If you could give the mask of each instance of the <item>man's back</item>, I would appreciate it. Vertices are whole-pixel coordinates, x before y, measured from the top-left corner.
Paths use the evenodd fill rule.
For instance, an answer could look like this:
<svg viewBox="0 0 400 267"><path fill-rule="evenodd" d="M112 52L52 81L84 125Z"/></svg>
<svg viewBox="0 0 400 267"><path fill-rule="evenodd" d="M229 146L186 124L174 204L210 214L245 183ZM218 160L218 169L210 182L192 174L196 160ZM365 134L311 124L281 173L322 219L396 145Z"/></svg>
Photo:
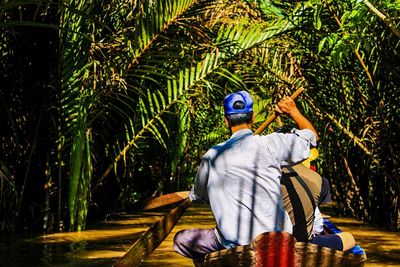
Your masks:
<svg viewBox="0 0 400 267"><path fill-rule="evenodd" d="M307 130L297 131L296 134L292 133L280 134L276 133L264 136L253 135L252 131L248 129L239 131L232 135L231 139L212 148L204 155L202 165L199 170L197 181L207 180L207 196L219 230L219 239L223 245L236 244L247 244L260 233L271 231L282 231L291 232L292 227L288 217L284 211L280 187L281 167L282 163L290 163L303 160L307 155L307 149L309 145L309 139L312 139L312 133Z"/></svg>
<svg viewBox="0 0 400 267"><path fill-rule="evenodd" d="M261 140L259 136L253 136L251 130L239 132L226 142L213 148L204 157L209 157L211 168L207 189L210 205L217 222L218 228L225 239L235 244L249 244L254 237L263 232L270 231L291 231L291 226L283 227L284 212L280 189L280 171L279 164L268 148L266 142Z"/></svg>

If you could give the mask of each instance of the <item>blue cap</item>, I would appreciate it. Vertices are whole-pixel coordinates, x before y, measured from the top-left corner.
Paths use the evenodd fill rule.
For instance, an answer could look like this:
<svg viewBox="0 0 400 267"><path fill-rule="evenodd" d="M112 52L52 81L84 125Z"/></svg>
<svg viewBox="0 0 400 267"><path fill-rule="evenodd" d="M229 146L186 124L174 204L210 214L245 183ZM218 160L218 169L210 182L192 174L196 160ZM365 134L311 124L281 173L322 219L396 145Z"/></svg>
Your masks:
<svg viewBox="0 0 400 267"><path fill-rule="evenodd" d="M253 110L252 108L253 102L252 98L248 92L244 91L239 91L241 92L232 93L226 96L224 100L224 108L225 114L246 113L252 112ZM241 101L245 104L243 109L235 109L233 104L237 101Z"/></svg>

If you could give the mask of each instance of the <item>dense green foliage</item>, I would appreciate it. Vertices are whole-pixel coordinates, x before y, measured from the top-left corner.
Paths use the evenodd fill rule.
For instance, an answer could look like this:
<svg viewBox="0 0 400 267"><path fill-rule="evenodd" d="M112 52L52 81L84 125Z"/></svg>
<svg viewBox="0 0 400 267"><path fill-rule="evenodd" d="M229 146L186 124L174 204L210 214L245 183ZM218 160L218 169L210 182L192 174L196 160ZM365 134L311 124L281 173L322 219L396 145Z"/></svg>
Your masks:
<svg viewBox="0 0 400 267"><path fill-rule="evenodd" d="M317 161L319 171L331 181L335 197L342 213L375 222L400 227L400 195L399 160L400 148L398 143L400 98L397 93L400 86L399 24L400 4L395 1L273 1L250 0L239 2L203 0L101 1L68 0L58 1L0 1L0 76L2 88L0 94L0 116L3 126L0 132L0 145L3 152L0 156L0 229L30 228L47 230L83 229L88 216L102 215L123 210L132 210L145 200L157 194L189 188L200 158L208 147L230 136L222 120L221 102L227 93L243 89L250 91L256 102L256 124L261 123L279 98L303 86L307 90L298 103L320 132L320 157Z"/></svg>

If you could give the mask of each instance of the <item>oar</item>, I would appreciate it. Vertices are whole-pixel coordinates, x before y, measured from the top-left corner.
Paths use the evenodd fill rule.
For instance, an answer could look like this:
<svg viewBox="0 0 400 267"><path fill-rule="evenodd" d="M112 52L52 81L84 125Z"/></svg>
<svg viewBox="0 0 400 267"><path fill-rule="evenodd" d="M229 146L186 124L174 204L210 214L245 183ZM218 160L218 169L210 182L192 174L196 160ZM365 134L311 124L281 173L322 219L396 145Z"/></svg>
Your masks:
<svg viewBox="0 0 400 267"><path fill-rule="evenodd" d="M188 191L182 191L180 192L176 192L160 196L152 199L148 202L147 202L143 208L143 210L148 210L162 207L168 205L177 203L186 199L188 195ZM259 134L263 132L265 128L269 126L269 124L273 122L279 115L279 113L275 112L274 114L267 118L265 122L257 128L257 130L253 133L255 134ZM304 91L304 90L303 86L293 93L290 97L294 100Z"/></svg>
<svg viewBox="0 0 400 267"><path fill-rule="evenodd" d="M138 239L118 262L113 267L120 267L137 266L141 264L165 239L174 227L179 220L182 215L185 211L190 205L191 201L187 197L179 206L170 211L167 215L163 216L160 220L155 223Z"/></svg>

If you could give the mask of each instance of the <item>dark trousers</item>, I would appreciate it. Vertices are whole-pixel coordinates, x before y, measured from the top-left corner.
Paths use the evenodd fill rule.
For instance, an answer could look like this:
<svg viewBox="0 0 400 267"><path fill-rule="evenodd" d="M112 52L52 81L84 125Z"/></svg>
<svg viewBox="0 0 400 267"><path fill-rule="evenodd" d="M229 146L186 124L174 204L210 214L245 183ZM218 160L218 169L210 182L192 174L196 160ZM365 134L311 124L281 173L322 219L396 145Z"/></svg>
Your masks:
<svg viewBox="0 0 400 267"><path fill-rule="evenodd" d="M313 238L311 242L312 243L320 246L327 247L338 250L343 250L343 245L342 241L340 237L334 234L330 234L326 235L321 235L313 237Z"/></svg>
<svg viewBox="0 0 400 267"><path fill-rule="evenodd" d="M175 235L174 240L174 250L180 254L186 257L194 259L202 259L206 254L220 250L225 249L219 242L214 232L214 228L209 229L196 228L192 229L182 230Z"/></svg>

